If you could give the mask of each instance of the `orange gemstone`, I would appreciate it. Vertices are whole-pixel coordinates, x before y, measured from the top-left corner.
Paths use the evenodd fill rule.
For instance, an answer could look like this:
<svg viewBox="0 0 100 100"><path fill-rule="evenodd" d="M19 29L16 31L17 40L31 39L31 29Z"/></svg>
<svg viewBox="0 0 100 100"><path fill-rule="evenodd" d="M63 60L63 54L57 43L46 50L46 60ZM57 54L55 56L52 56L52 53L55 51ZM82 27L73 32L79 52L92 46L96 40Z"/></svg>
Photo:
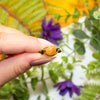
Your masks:
<svg viewBox="0 0 100 100"><path fill-rule="evenodd" d="M45 53L50 56L52 56L56 54L56 47L54 46L50 46L47 48L46 49Z"/></svg>

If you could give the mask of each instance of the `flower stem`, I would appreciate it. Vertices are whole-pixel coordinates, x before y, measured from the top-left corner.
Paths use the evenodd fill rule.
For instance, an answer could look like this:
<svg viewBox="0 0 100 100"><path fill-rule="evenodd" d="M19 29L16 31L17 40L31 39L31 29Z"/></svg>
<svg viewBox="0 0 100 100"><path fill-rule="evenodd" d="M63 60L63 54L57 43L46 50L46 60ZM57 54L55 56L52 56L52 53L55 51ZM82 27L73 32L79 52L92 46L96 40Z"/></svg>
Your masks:
<svg viewBox="0 0 100 100"><path fill-rule="evenodd" d="M41 74L42 72L41 80L43 80L44 76L44 66L41 66Z"/></svg>

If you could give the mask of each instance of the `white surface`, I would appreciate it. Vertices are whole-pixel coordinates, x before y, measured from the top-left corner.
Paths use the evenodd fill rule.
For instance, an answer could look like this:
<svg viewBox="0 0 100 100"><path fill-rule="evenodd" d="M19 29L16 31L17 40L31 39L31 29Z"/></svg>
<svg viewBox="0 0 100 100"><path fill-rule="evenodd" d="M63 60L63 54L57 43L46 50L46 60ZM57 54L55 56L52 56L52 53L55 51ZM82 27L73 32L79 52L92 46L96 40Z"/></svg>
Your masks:
<svg viewBox="0 0 100 100"><path fill-rule="evenodd" d="M88 42L85 46L86 48L86 52L84 56L78 56L80 55L76 54L77 59L82 59L82 62L74 65L74 71L73 82L77 85L81 85L85 82L87 82L87 78L86 80L85 75L83 68L82 70L81 65L85 65L86 66L89 62L94 60L91 55L92 55L92 50L90 50L91 48L94 49L90 46L89 46ZM47 82L47 85L49 92L48 96L49 95L51 99L49 100L62 100L63 97L65 99L63 100L72 100L69 96L68 92L67 95L63 96L65 97L60 96L59 93L56 88L53 88L53 84L54 85L50 80L45 81ZM41 100L45 100L45 97L42 93L42 86L40 82L37 86L37 87L36 91L32 92L34 91L30 88L30 93L31 95L29 100L37 100L37 97L40 93L41 97ZM74 38L71 34L72 33L69 33L68 27L72 27L72 24L62 29L62 32L68 34L69 34L69 43L68 43L71 48L73 48ZM61 60L60 59L60 56L65 55L61 53L56 56L58 56L56 60L57 61ZM72 51L67 48L64 48L66 49L66 55L70 53ZM80 22L84 21L84 18L82 18L79 20ZM91 34L87 31L85 31L89 34L87 35L89 35ZM84 25L83 28L85 30ZM62 81L62 79L59 80ZM76 96L75 94L74 96ZM71 63L71 60L70 61ZM47 75L46 76L47 78Z"/></svg>

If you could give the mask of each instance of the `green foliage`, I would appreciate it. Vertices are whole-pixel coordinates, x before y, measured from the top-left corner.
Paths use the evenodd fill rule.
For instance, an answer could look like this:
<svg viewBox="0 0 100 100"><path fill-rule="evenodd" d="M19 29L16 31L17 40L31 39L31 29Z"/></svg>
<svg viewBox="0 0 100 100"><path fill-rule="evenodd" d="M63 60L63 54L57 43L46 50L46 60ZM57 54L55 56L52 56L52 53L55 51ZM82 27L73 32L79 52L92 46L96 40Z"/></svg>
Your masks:
<svg viewBox="0 0 100 100"><path fill-rule="evenodd" d="M93 14L93 15L95 19L99 19L100 21L100 11L95 11Z"/></svg>
<svg viewBox="0 0 100 100"><path fill-rule="evenodd" d="M95 59L100 60L100 53L93 53L93 55L92 55Z"/></svg>
<svg viewBox="0 0 100 100"><path fill-rule="evenodd" d="M81 68L84 69L88 69L86 67L82 65Z"/></svg>
<svg viewBox="0 0 100 100"><path fill-rule="evenodd" d="M55 83L59 82L58 81L58 76L53 70L49 70L49 73L51 80Z"/></svg>
<svg viewBox="0 0 100 100"><path fill-rule="evenodd" d="M36 27L36 25L34 23L38 21L39 20L40 20L46 15L46 11L43 6L42 3L42 1L40 0L29 0L31 1L23 0L19 1L21 2L14 0L10 2L9 2L6 0L2 0L0 1L3 6L9 10L9 12L8 14L5 10L4 12L4 9L0 9L0 16L1 14L0 18L1 17L0 19L2 18L2 20L0 20L0 22L0 23L5 25L8 26L15 28L23 32L28 34L30 33L27 33L27 29L21 24L23 23L27 26L25 27L29 26L29 28L33 35L34 29L33 31L33 27ZM13 15L17 17L16 18L14 17L9 16L10 12L11 14L13 11ZM39 27L39 29L34 30L40 32L41 27ZM40 26L41 22L38 22L38 26L37 27ZM19 20L23 22L21 23L19 23ZM11 19L13 20L8 20ZM13 24L10 24L11 23Z"/></svg>
<svg viewBox="0 0 100 100"><path fill-rule="evenodd" d="M48 93L47 85L46 84L45 80L42 80L43 90L44 94L47 95Z"/></svg>
<svg viewBox="0 0 100 100"><path fill-rule="evenodd" d="M31 81L31 85L33 90L37 89L36 88L36 86L38 82L38 78L32 78Z"/></svg>
<svg viewBox="0 0 100 100"><path fill-rule="evenodd" d="M40 100L41 96L39 95L37 98L37 100Z"/></svg>
<svg viewBox="0 0 100 100"><path fill-rule="evenodd" d="M66 64L68 61L68 57L66 56L62 56L61 58Z"/></svg>
<svg viewBox="0 0 100 100"><path fill-rule="evenodd" d="M81 55L83 55L85 53L85 49L84 45L81 41L77 40L76 41L74 44L74 48L77 53Z"/></svg>
<svg viewBox="0 0 100 100"><path fill-rule="evenodd" d="M48 95L45 100L50 100L50 97Z"/></svg>
<svg viewBox="0 0 100 100"><path fill-rule="evenodd" d="M95 38L95 39L92 38L90 42L90 45L98 51L100 51L100 44L98 40L98 39Z"/></svg>
<svg viewBox="0 0 100 100"><path fill-rule="evenodd" d="M75 9L73 16L72 14L73 19L75 19L79 18L80 14L79 10L76 8Z"/></svg>
<svg viewBox="0 0 100 100"><path fill-rule="evenodd" d="M68 19L69 19L71 15L67 15L65 19L65 23L66 23Z"/></svg>
<svg viewBox="0 0 100 100"><path fill-rule="evenodd" d="M85 20L85 26L90 32L92 28L92 24L90 18L87 17Z"/></svg>
<svg viewBox="0 0 100 100"><path fill-rule="evenodd" d="M77 29L78 30L74 30L73 33L74 36L80 39L84 39L88 38L88 37L84 31Z"/></svg>
<svg viewBox="0 0 100 100"><path fill-rule="evenodd" d="M73 63L77 63L82 61L80 60L76 60L75 56L74 58L73 56Z"/></svg>
<svg viewBox="0 0 100 100"><path fill-rule="evenodd" d="M96 98L99 96L100 92L100 85L99 84L95 84L93 83L91 84L86 85L83 89L82 87L81 94L79 97L73 98L73 100L100 100Z"/></svg>
<svg viewBox="0 0 100 100"><path fill-rule="evenodd" d="M14 80L9 83L8 83L0 89L0 99L9 99L13 97L14 100L27 100L29 97L29 92L26 86L24 85L26 84L22 84L22 80L20 79L21 80L17 79L14 79Z"/></svg>
<svg viewBox="0 0 100 100"><path fill-rule="evenodd" d="M67 64L67 69L69 70L73 70L73 65L70 63Z"/></svg>
<svg viewBox="0 0 100 100"><path fill-rule="evenodd" d="M56 14L55 17L58 21L62 16L58 14Z"/></svg>
<svg viewBox="0 0 100 100"><path fill-rule="evenodd" d="M86 68L90 71L93 71L96 67L96 62L92 61L94 62L90 62L87 66L89 67Z"/></svg>

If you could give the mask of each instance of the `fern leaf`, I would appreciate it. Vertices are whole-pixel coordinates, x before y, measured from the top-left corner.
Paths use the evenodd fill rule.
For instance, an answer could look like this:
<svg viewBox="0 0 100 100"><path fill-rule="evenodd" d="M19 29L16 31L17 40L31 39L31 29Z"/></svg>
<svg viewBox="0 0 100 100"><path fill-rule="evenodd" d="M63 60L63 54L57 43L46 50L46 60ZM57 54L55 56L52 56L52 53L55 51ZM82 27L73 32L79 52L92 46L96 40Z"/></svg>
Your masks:
<svg viewBox="0 0 100 100"><path fill-rule="evenodd" d="M97 97L100 93L100 85L92 83L90 84L89 84L85 87L84 88L81 92L81 95L79 97L75 98L72 99L75 100L93 100L97 98Z"/></svg>

